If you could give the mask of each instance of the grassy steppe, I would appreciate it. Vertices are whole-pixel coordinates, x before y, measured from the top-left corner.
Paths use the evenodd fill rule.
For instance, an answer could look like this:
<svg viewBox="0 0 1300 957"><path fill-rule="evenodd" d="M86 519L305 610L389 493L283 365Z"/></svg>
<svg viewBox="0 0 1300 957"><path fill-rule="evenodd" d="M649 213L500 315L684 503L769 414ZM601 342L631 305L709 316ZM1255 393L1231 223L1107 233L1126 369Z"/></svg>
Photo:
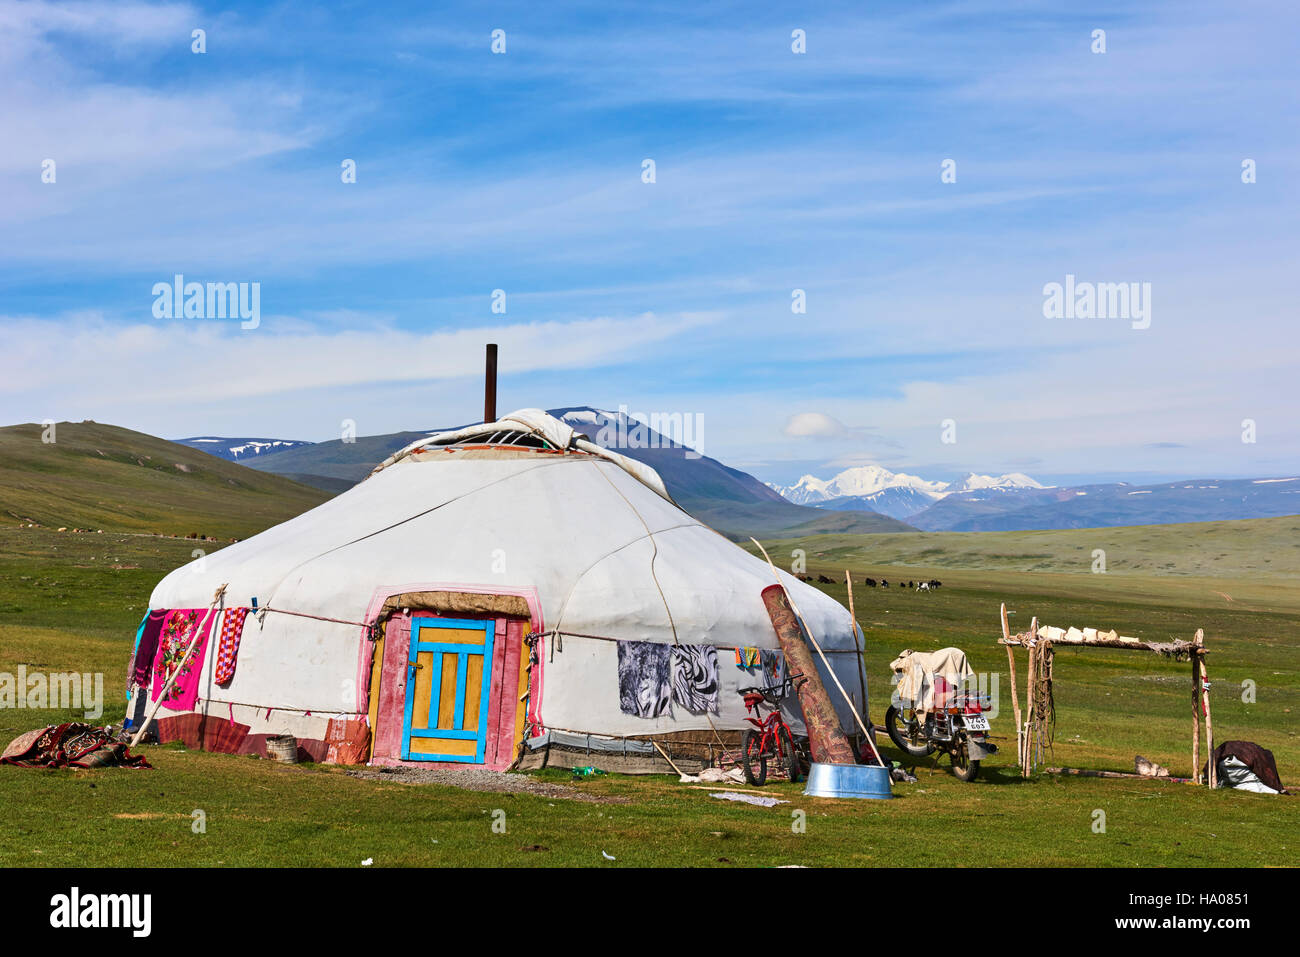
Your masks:
<svg viewBox="0 0 1300 957"><path fill-rule="evenodd" d="M1146 639L1207 633L1216 736L1253 739L1275 752L1284 783L1300 785L1300 745L1295 718L1300 701L1300 596L1286 574L1258 572L1265 558L1277 559L1297 518L1181 529L903 536L826 536L767 545L778 561L803 546L814 573L899 578L939 577L945 585L934 595L855 587L877 722L887 704L888 662L901 648L963 647L977 669L1001 674L1001 714L993 723L1004 749L971 785L926 761L920 762L917 784L896 785L894 802L853 802L804 799L799 786L771 784L764 791L793 802L771 809L729 804L665 778L600 777L573 784L584 791L629 802L596 804L527 795L486 794L432 785L411 786L351 778L338 769L280 766L250 758L188 752L173 746L147 749L156 771L50 772L0 767L0 865L360 865L500 865L653 866L818 865L1293 866L1300 833L1300 805L1294 799L1200 789L1172 782L1040 777L1026 782L1011 773L1012 730L1004 651L996 644L998 602L1006 600L1019 628L1034 614L1046 623L1111 626ZM18 667L105 672L106 721L122 718L124 669L133 632L155 580L188 558L192 543L124 534L85 535L0 527L0 672ZM1058 651L1056 764L1127 771L1139 752L1183 775L1190 771L1191 700L1187 666L1127 650ZM74 716L50 711L2 711L0 738ZM1210 549L1232 567L1217 576L1188 549ZM1109 573L1090 574L1091 548L1108 547ZM807 833L792 832L792 810L807 812ZM492 832L491 811L506 811L507 833ZM1241 682L1257 682L1257 702L1241 702ZM190 830L195 809L207 813L207 833ZM1097 810L1106 812L1106 833L1093 833ZM842 600L847 590L840 584L823 587Z"/></svg>
<svg viewBox="0 0 1300 957"><path fill-rule="evenodd" d="M162 439L118 427L89 422L54 425L53 442L42 441L47 431L35 423L0 428L0 521L38 524L49 527L85 528L185 536L192 533L224 539L246 537L322 503L331 495L281 477L256 471Z"/></svg>

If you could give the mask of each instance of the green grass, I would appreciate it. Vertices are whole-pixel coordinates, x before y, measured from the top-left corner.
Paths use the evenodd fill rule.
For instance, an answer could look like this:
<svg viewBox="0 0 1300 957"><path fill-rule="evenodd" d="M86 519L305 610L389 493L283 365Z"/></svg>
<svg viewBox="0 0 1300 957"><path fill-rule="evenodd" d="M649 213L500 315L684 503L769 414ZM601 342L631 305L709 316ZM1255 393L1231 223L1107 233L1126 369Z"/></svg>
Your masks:
<svg viewBox="0 0 1300 957"><path fill-rule="evenodd" d="M798 786L772 784L763 791L793 802L770 809L730 804L667 778L595 777L572 786L624 803L597 803L355 779L335 767L284 767L253 758L188 752L174 746L146 749L154 771L49 772L0 766L0 866L103 865L254 865L357 866L368 857L378 866L715 866L816 865L1293 866L1300 832L1300 804L1294 800L1157 781L1040 777L1024 782L1010 770L1013 746L1005 652L998 644L998 602L1006 600L1020 628L1035 614L1046 623L1111 626L1143 638L1187 637L1199 626L1207 633L1216 737L1252 739L1275 752L1284 783L1299 785L1300 604L1290 583L1256 576L1246 545L1235 559L1249 574L1213 576L1198 566L1177 577L1112 571L1098 576L1065 561L1048 571L944 565L972 560L970 535L925 535L925 565L884 565L879 543L904 536L868 536L864 542L805 540L813 573L898 578L939 577L946 584L934 595L855 588L858 616L865 630L873 717L880 722L888 693L888 662L901 648L963 647L977 669L1001 673L1001 713L993 725L1005 752L989 762L976 783L963 784L929 761L920 762L918 783L895 785L893 802L804 799ZM0 529L0 671L28 668L104 671L108 702L103 721L122 719L124 673L134 628L156 578L188 558L192 543L130 535L75 535L42 529ZM1128 771L1139 752L1183 776L1191 770L1189 667L1137 652L1063 649L1057 653L1057 738L1052 764ZM1180 562L1179 537L1121 528L1112 540L1164 542L1142 562ZM74 716L56 712L0 711L1 738ZM1037 533L994 533L988 550L1016 556L1043 552ZM1091 532L1051 533L1068 558L1072 534L1089 550ZM1256 704L1242 704L1240 686L1247 677L1259 685ZM492 811L506 813L506 834L492 832ZM206 834L190 829L195 809L206 812ZM794 810L806 812L806 834L791 830ZM1206 541L1239 535L1231 522ZM1093 833L1097 810L1106 812L1106 832ZM778 560L795 545L768 545ZM544 778L567 783L569 775L548 770ZM844 600L843 584L824 588Z"/></svg>
<svg viewBox="0 0 1300 957"><path fill-rule="evenodd" d="M726 803L666 778L597 777L573 785L592 794L629 799L629 803L600 804L524 795L488 794L432 785L412 786L354 779L335 769L287 768L250 758L179 751L169 747L149 749L154 771L43 772L0 767L6 826L0 830L0 865L217 866L357 866L368 858L378 866L765 866L783 864L859 866L1116 866L1289 865L1294 863L1298 820L1294 801L1238 792L1212 793L1185 785L1091 779L1042 779L1024 783L1001 772L966 786L945 773L922 769L917 784L896 786L896 801L828 801L803 798L800 786L770 784L763 791L791 802L771 809ZM506 833L493 833L493 811L505 811ZM191 830L196 809L206 815L206 834ZM1097 809L1106 812L1106 833L1092 832ZM806 831L795 834L793 810L806 813ZM546 771L543 777L566 782L568 775Z"/></svg>
<svg viewBox="0 0 1300 957"><path fill-rule="evenodd" d="M45 443L43 427L31 424L0 428L0 522L182 536L193 534L224 539L246 537L324 502L330 494L277 476L249 469L188 447L118 427L88 423L57 423L52 442Z"/></svg>
<svg viewBox="0 0 1300 957"><path fill-rule="evenodd" d="M1091 573L1095 548L1104 550L1107 575L1199 576L1213 579L1300 578L1300 515L1261 519L1110 528L999 532L907 532L887 534L818 534L776 543L764 542L776 563L788 565L792 549L805 548L810 560L838 569L895 567L900 576L909 568L990 569L1038 572Z"/></svg>

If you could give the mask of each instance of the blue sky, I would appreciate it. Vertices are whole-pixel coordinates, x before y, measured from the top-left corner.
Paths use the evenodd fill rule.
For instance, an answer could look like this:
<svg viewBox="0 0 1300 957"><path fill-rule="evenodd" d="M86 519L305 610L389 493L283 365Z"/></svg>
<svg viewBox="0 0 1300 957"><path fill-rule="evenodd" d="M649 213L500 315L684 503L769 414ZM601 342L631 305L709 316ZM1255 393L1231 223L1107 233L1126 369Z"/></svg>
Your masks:
<svg viewBox="0 0 1300 957"><path fill-rule="evenodd" d="M1300 471L1300 333L1296 332L1298 16L1288 4L981 3L679 4L256 4L0 3L0 422L93 418L170 437L210 434L333 439L347 418L364 434L465 422L481 410L482 343L502 344L501 407L584 405L702 415L705 452L775 482L870 462L944 479L966 471L1023 471L1047 481L1277 475ZM153 318L152 285L179 273L191 280L261 283L261 323ZM1151 283L1151 327L1134 330L1126 319L1045 319L1042 287L1069 274L1083 281ZM791 314L793 289L806 290L807 314ZM207 53L191 53L192 30L205 29ZM356 160L357 182L340 182L342 160ZM806 31L807 53L791 52L792 30ZM506 291L506 314L492 314L492 290ZM1241 182L1242 160L1256 161L1257 182ZM1256 421L1257 442L1241 442L1243 419ZM1091 52L1093 30L1106 30L1106 53ZM941 442L943 420L956 420L956 443ZM56 182L41 182L43 160L56 160ZM644 159L656 161L656 183L641 182ZM944 160L956 161L956 182L940 181ZM505 30L506 53L490 51L495 29Z"/></svg>

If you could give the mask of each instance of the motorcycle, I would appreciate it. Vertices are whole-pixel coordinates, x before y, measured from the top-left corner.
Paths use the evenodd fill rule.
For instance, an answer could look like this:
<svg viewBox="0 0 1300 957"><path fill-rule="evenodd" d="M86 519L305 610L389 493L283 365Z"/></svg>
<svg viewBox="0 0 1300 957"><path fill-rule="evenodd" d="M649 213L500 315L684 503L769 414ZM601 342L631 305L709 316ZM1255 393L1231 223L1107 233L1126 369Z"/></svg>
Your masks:
<svg viewBox="0 0 1300 957"><path fill-rule="evenodd" d="M916 695L924 701L930 699L932 707L917 707L918 702L900 698L886 711L885 726L890 738L900 750L914 757L926 757L940 750L949 756L953 773L960 780L968 782L977 779L981 761L998 750L988 739L989 719L983 712L990 703L987 698L965 690L952 680L953 676L925 671L922 683L912 688L924 688L926 693Z"/></svg>

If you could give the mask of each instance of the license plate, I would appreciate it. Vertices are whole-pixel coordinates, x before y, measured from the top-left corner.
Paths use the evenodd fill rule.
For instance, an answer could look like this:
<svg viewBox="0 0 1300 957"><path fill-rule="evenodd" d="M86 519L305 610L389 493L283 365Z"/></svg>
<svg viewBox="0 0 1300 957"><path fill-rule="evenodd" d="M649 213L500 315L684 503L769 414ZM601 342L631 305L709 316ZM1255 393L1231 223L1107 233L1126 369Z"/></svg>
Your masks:
<svg viewBox="0 0 1300 957"><path fill-rule="evenodd" d="M987 718L979 715L967 715L963 717L965 728L970 731L987 731L991 729Z"/></svg>

